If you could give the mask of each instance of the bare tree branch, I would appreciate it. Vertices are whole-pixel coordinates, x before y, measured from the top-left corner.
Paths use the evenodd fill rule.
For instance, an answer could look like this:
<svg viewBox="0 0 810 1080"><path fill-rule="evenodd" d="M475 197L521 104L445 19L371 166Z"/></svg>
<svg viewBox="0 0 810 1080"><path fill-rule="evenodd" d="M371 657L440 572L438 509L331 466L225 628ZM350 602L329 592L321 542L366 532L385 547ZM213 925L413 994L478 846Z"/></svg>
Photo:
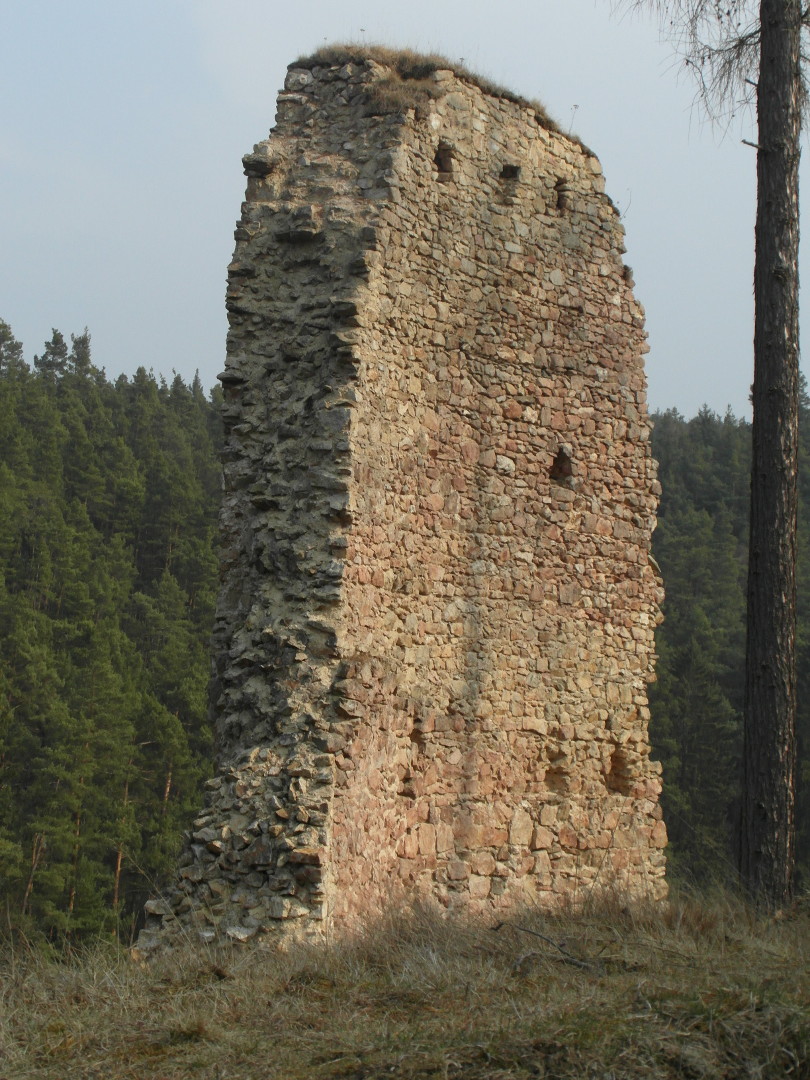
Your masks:
<svg viewBox="0 0 810 1080"><path fill-rule="evenodd" d="M727 127L741 107L747 108L755 106L760 44L759 4L751 0L614 0L613 7L618 12L650 11L657 18L662 36L671 43L678 61L695 79L697 101L711 120ZM810 31L810 3L802 12L802 26ZM806 103L808 90L802 77L802 93Z"/></svg>

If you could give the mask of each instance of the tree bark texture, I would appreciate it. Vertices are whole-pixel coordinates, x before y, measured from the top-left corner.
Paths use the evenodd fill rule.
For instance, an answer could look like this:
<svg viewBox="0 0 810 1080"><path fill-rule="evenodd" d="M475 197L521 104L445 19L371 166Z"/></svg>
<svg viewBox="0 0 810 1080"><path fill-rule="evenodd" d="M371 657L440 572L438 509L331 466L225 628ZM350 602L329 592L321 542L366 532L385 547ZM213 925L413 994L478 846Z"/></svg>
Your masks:
<svg viewBox="0 0 810 1080"><path fill-rule="evenodd" d="M739 844L739 863L742 882L757 901L775 908L791 899L794 861L796 748L795 741L796 681L795 658L797 482L798 456L798 182L801 99L800 54L801 8L799 0L760 0L760 65L757 98L758 126L753 415L753 449L748 593L742 801Z"/></svg>

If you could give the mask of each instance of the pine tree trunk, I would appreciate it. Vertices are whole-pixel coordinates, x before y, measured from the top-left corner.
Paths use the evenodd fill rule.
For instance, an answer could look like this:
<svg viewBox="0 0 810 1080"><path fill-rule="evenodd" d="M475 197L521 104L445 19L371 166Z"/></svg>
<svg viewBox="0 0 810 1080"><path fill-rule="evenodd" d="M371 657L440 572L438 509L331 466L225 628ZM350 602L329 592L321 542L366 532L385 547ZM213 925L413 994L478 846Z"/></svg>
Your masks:
<svg viewBox="0 0 810 1080"><path fill-rule="evenodd" d="M114 874L113 903L113 908L116 919L119 917L120 897L120 887L123 859L123 846L119 843L116 849L116 858ZM132 765L132 758L130 758L127 764L127 774L125 780L123 798L123 812L121 823L123 828L129 801L129 770Z"/></svg>
<svg viewBox="0 0 810 1080"><path fill-rule="evenodd" d="M40 833L35 833L33 838L30 870L24 893L21 910L23 916L26 914L33 889L34 881L37 869L44 853L46 849L45 836Z"/></svg>
<svg viewBox="0 0 810 1080"><path fill-rule="evenodd" d="M68 915L72 916L75 906L77 883L79 859L81 848L81 832L82 810L80 809L74 814L74 842L71 861L71 873L67 907ZM83 778L81 778L79 784L83 786Z"/></svg>
<svg viewBox="0 0 810 1080"><path fill-rule="evenodd" d="M794 861L795 746L796 678L795 663L798 424L798 180L801 95L800 62L801 6L799 0L760 0L760 66L757 99L758 120L757 191L753 413L753 448L748 593L742 801L739 853L741 880L755 899L773 908L791 899Z"/></svg>
<svg viewBox="0 0 810 1080"><path fill-rule="evenodd" d="M161 816L165 817L167 811L169 799L171 793L173 774L173 766L171 760L168 764L168 768L164 788L161 811Z"/></svg>

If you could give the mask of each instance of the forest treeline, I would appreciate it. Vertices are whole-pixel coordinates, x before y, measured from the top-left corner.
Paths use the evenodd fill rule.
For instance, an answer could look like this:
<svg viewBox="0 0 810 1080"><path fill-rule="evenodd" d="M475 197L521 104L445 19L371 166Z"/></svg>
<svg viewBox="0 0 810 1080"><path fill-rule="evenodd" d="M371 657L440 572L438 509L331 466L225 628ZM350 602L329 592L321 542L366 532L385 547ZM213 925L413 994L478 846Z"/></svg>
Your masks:
<svg viewBox="0 0 810 1080"><path fill-rule="evenodd" d="M176 377L169 383L143 369L111 382L92 361L89 335L53 336L29 367L8 325L0 322L0 918L4 926L59 939L114 932L127 942L135 931L144 899L169 873L181 838L200 803L202 786L214 764L207 712L208 648L217 579L216 542L221 442L218 393ZM654 551L666 583L665 621L658 631L658 682L650 689L654 754L664 762L664 801L673 870L697 879L733 877L734 819L739 792L750 427L746 421L704 410L690 421L671 411L654 416L653 445L663 487ZM810 614L808 610L810 475L805 467L801 480L799 645L800 731L799 856L806 874L810 866L810 717L808 709ZM803 463L810 447L810 405L802 398Z"/></svg>
<svg viewBox="0 0 810 1080"><path fill-rule="evenodd" d="M57 330L29 368L7 324L0 322L0 921L57 938L117 931L127 940L147 894L172 866L180 833L198 809L201 785L212 770L211 736L207 719L208 643L213 617L217 571L214 547L219 493L220 414L215 398L206 397L198 379L188 386L177 376L170 384L142 369L111 383L92 361L87 332L66 341Z"/></svg>
<svg viewBox="0 0 810 1080"><path fill-rule="evenodd" d="M670 838L670 867L697 879L733 880L735 872L735 836L740 786L745 646L745 598L747 571L751 429L750 422L704 409L688 421L674 411L653 414L652 446L663 488L652 552L661 568L666 590L663 623L656 632L658 681L650 687L651 735L654 753L664 764L663 808ZM801 884L810 883L810 565L810 401L802 380L800 404L800 436L797 659L798 681L797 859Z"/></svg>

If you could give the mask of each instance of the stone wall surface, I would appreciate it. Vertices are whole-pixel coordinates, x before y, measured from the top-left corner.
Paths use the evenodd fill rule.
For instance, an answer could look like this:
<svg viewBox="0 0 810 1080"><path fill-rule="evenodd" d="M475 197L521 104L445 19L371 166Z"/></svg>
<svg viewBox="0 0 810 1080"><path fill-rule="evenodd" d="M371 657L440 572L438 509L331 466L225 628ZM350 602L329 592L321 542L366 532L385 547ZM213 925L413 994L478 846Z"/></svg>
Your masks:
<svg viewBox="0 0 810 1080"><path fill-rule="evenodd" d="M665 894L659 765L649 759L647 695L662 590L649 554L658 493L645 404L643 312L633 297L620 224L593 154L545 125L530 105L495 95L448 70L385 95L396 81L389 67L368 58L347 64L310 62L290 68L272 136L245 158L248 187L229 276L225 422L222 586L213 643L219 769L181 857L177 880L163 898L150 901L143 947L184 936L249 938L351 925L368 912L416 893L475 910L584 898L604 888L657 899Z"/></svg>

